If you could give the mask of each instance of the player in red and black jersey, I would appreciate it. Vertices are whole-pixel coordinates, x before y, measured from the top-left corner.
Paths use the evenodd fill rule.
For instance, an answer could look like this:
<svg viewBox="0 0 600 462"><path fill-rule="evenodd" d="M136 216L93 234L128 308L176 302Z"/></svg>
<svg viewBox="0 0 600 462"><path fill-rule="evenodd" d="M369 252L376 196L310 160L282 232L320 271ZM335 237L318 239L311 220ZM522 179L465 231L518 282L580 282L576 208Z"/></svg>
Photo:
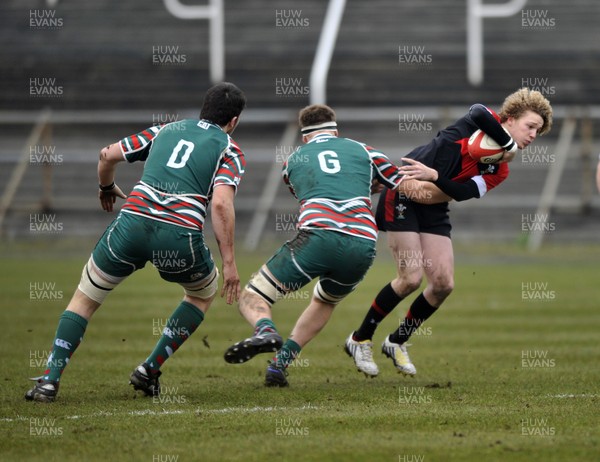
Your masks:
<svg viewBox="0 0 600 462"><path fill-rule="evenodd" d="M388 232L388 242L397 265L397 277L381 289L372 304L360 327L347 338L345 345L346 352L353 357L359 370L371 376L378 375L378 368L372 358L372 338L378 324L405 298L420 287L424 274L428 285L412 304L399 328L384 340L381 351L392 360L399 372L410 375L416 374L416 369L408 356L405 343L414 331L437 310L453 289L454 258L450 236L451 226L448 214L449 200L461 201L481 197L504 181L509 175L508 163L513 159L517 150L525 148L538 136L549 132L552 122L552 109L548 101L541 93L524 88L508 96L498 114L480 104L473 105L465 116L439 132L431 142L415 149L405 157L400 172L404 174L403 187L399 191L383 190L377 209L376 219L379 230ZM505 149L504 157L496 164L482 164L471 158L467 150L468 139L479 128Z"/></svg>

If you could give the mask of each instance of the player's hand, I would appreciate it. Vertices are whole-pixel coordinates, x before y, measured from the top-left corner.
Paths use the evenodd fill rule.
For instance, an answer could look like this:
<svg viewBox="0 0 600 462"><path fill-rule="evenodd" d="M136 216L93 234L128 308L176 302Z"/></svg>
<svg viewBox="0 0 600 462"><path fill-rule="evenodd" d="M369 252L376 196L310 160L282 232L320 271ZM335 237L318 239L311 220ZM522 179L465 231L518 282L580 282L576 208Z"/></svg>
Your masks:
<svg viewBox="0 0 600 462"><path fill-rule="evenodd" d="M512 151L512 152L509 151L505 151L503 157L496 163L504 163L511 162L514 158L516 154L516 151Z"/></svg>
<svg viewBox="0 0 600 462"><path fill-rule="evenodd" d="M404 165L399 169L400 173L404 175L404 180L412 180L410 179L425 181L430 181L432 182L438 180L438 173L435 169L428 167L422 163L413 159L407 158L402 158Z"/></svg>
<svg viewBox="0 0 600 462"><path fill-rule="evenodd" d="M371 191L370 189L371 194L375 194L379 193L384 189L384 185L380 183L377 179L373 179L371 185Z"/></svg>
<svg viewBox="0 0 600 462"><path fill-rule="evenodd" d="M230 264L223 264L222 268L223 278L223 283L220 297L225 298L226 303L230 305L238 301L241 292L239 275L235 263Z"/></svg>
<svg viewBox="0 0 600 462"><path fill-rule="evenodd" d="M116 184L115 184L113 188L107 191L99 190L98 196L101 204L102 209L108 212L112 212L117 197L124 199L128 198Z"/></svg>

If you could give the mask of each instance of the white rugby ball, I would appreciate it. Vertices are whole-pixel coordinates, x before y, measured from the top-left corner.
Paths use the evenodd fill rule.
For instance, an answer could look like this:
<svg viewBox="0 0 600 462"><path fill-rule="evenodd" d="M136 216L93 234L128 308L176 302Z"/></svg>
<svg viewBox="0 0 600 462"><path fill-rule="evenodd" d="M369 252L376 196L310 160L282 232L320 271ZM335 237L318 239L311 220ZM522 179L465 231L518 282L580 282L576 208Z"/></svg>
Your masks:
<svg viewBox="0 0 600 462"><path fill-rule="evenodd" d="M470 156L475 160L482 163L494 163L500 160L504 155L504 149L494 141L491 137L481 130L479 129L473 133L469 139L468 144L468 151Z"/></svg>

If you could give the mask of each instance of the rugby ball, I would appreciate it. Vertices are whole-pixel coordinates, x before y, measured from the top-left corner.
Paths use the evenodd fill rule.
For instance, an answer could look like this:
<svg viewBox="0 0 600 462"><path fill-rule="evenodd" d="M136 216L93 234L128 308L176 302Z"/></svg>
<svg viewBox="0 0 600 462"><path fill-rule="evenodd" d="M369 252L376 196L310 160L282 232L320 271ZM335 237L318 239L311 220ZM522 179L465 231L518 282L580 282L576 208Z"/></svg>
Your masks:
<svg viewBox="0 0 600 462"><path fill-rule="evenodd" d="M479 129L471 135L468 141L468 153L473 159L479 162L488 164L497 162L504 156L504 149L499 145L489 136Z"/></svg>

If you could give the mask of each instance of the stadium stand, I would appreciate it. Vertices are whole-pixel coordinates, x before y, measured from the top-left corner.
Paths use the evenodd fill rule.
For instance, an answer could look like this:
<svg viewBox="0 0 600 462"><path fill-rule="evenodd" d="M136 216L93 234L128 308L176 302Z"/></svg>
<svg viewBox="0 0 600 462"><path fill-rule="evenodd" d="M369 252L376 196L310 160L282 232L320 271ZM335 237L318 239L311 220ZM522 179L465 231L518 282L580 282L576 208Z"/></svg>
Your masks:
<svg viewBox="0 0 600 462"><path fill-rule="evenodd" d="M342 125L343 135L368 140L396 159L413 147L428 140L448 119L451 107L466 107L480 101L496 108L506 94L523 85L540 87L557 107L564 108L552 134L539 143L537 162L513 162L510 181L481 201L452 205L456 239L515 239L521 235L522 214L535 213L563 122L573 106L583 114L587 107L600 104L600 82L596 77L600 68L596 47L600 33L594 22L600 13L600 3L594 0L529 0L524 10L546 15L546 25L527 25L527 15L485 21L485 81L477 88L466 82L465 0L377 0L366 2L348 0L328 79L328 101L333 107L369 111L385 108L392 114L387 120L360 121L358 115ZM4 66L0 74L0 116L0 129L3 139L0 158L0 184L7 185L33 125L9 119L16 109L27 116L49 106L55 114L76 110L114 113L114 123L53 124L50 145L62 160L50 170L30 162L0 232L9 237L30 237L31 213L54 212L64 225L63 234L96 236L111 218L97 207L95 164L100 146L152 124L156 118L194 116L200 95L210 83L208 65L208 26L206 21L183 21L168 14L162 2L100 0L90 3L61 0L53 10L62 27L38 29L30 27L31 11L49 9L44 2L7 0L0 5L0 62L21 64ZM237 83L248 95L250 113L264 109L290 109L290 114L309 102L306 87L327 3L321 0L287 1L250 0L242 2L225 1L226 79ZM555 229L547 239L596 239L600 203L590 177L599 150L592 137L599 129L598 117L588 120L589 138L582 137L581 116L549 220ZM248 155L248 170L238 198L239 237L245 235L272 160L290 148L277 145L290 118L258 124L249 116L234 134ZM275 233L278 220L296 211L296 203L281 184L265 230ZM32 97L30 79L51 78L63 90L58 97ZM399 117L417 118L433 109L438 116L423 119L428 129L399 130ZM118 170L119 184L131 188L142 167L138 165ZM301 94L287 97L277 92L278 79L293 79ZM294 27L277 24L278 11L293 12L301 21ZM145 110L146 115L126 122L119 115L131 110ZM156 56L178 56L179 63L157 63ZM51 196L44 192L44 175L51 175ZM401 56L416 56L421 63L401 63Z"/></svg>

